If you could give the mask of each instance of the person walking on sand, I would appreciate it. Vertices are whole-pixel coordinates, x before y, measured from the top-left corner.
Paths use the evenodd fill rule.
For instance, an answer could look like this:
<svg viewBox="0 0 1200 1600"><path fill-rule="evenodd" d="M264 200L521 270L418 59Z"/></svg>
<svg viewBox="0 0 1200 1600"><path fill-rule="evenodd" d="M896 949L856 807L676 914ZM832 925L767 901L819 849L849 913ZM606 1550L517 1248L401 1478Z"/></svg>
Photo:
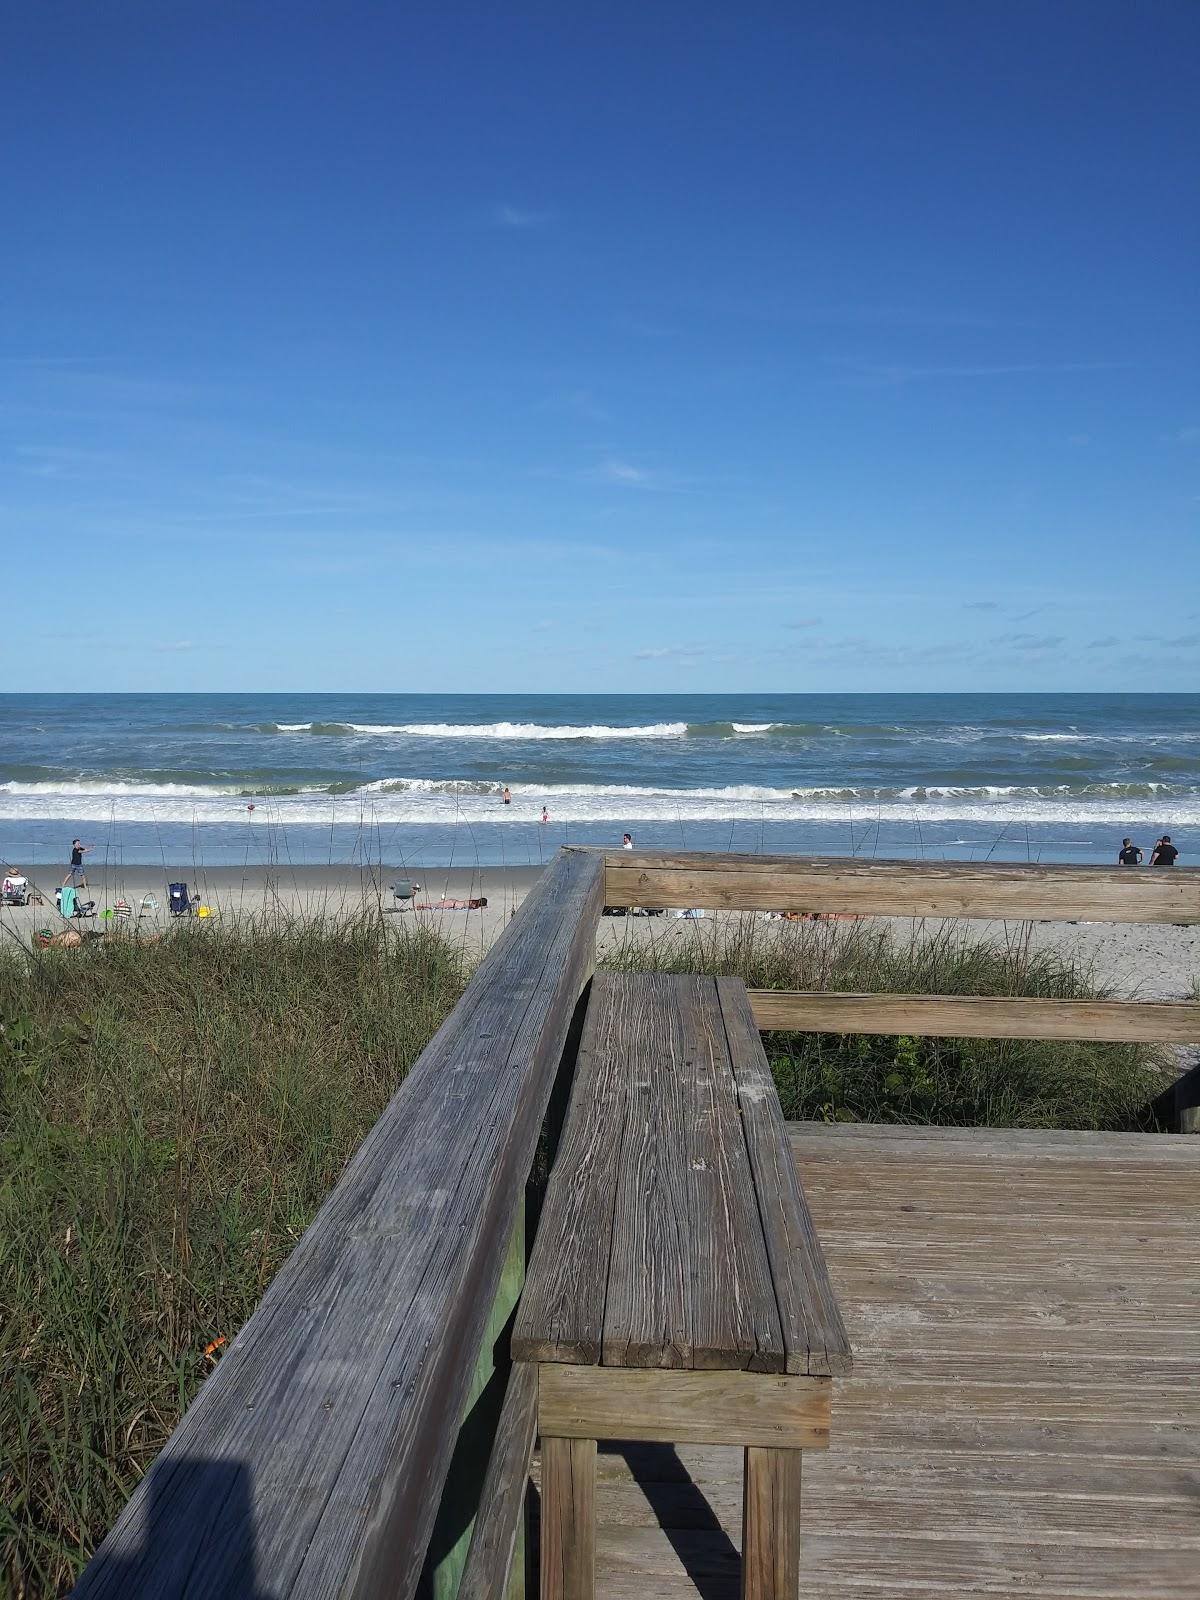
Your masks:
<svg viewBox="0 0 1200 1600"><path fill-rule="evenodd" d="M1143 853L1140 847L1133 845L1131 839L1127 837L1122 840L1122 846L1118 855L1118 863L1122 866L1132 866L1141 865L1143 858Z"/></svg>
<svg viewBox="0 0 1200 1600"><path fill-rule="evenodd" d="M505 785L502 791L502 801L503 805L508 806L511 804L511 795L509 787Z"/></svg>
<svg viewBox="0 0 1200 1600"><path fill-rule="evenodd" d="M1164 834L1155 846L1150 861L1151 867L1173 867L1176 862L1179 852L1172 844L1170 834Z"/></svg>
<svg viewBox="0 0 1200 1600"><path fill-rule="evenodd" d="M82 856L91 851L92 847L82 845L81 840L76 837L72 843L68 874L64 878L60 887L65 887L70 884L76 887L87 888L86 874Z"/></svg>

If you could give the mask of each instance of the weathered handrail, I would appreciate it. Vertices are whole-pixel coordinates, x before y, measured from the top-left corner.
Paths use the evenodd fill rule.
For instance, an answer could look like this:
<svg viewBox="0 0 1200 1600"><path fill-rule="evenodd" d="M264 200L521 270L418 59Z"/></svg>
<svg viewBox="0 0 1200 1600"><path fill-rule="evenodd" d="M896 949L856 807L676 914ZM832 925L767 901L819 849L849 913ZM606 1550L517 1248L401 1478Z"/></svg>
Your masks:
<svg viewBox="0 0 1200 1600"><path fill-rule="evenodd" d="M749 992L752 1010L759 1031L781 1030L798 1032L904 1034L929 1037L1066 1040L1161 1043L1200 1041L1200 1002L1133 1002L1026 997L814 992L786 990L757 990Z"/></svg>
<svg viewBox="0 0 1200 1600"><path fill-rule="evenodd" d="M605 904L616 907L659 906L852 913L933 919L1082 920L1121 923L1200 923L1200 872L1196 869L1135 869L1092 866L1048 866L656 852L617 851L606 853Z"/></svg>
<svg viewBox="0 0 1200 1600"><path fill-rule="evenodd" d="M472 980L462 1000L421 1057L170 1439L85 1572L76 1593L83 1600L178 1597L409 1600L418 1585L467 1393L572 1015L591 968L603 875L600 855L564 851L550 864Z"/></svg>

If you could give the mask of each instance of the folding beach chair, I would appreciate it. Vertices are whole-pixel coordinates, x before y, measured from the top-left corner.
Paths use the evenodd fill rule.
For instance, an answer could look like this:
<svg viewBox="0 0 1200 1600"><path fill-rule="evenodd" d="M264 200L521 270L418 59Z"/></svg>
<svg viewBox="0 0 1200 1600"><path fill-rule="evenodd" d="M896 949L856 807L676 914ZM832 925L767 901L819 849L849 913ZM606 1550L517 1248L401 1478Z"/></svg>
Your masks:
<svg viewBox="0 0 1200 1600"><path fill-rule="evenodd" d="M192 914L198 901L190 897L186 882L173 882L168 885L168 911L173 916L184 916Z"/></svg>

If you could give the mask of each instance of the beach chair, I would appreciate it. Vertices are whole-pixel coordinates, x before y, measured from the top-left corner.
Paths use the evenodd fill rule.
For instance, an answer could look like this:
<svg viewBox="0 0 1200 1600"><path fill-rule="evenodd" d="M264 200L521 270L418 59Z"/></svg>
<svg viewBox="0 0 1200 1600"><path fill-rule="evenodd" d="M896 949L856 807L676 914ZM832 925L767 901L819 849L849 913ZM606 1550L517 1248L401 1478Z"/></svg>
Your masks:
<svg viewBox="0 0 1200 1600"><path fill-rule="evenodd" d="M193 899L189 894L187 882L173 882L168 885L168 908L170 915L174 917L192 915L199 899Z"/></svg>
<svg viewBox="0 0 1200 1600"><path fill-rule="evenodd" d="M5 906L23 907L29 904L29 892L28 881L24 876L16 875L9 875L4 878L0 898Z"/></svg>
<svg viewBox="0 0 1200 1600"><path fill-rule="evenodd" d="M141 897L138 908L138 918L157 915L161 907L156 896L148 892Z"/></svg>
<svg viewBox="0 0 1200 1600"><path fill-rule="evenodd" d="M395 903L393 909L402 910L410 906L415 898L415 894L420 891L421 885L409 880L399 879L390 886Z"/></svg>

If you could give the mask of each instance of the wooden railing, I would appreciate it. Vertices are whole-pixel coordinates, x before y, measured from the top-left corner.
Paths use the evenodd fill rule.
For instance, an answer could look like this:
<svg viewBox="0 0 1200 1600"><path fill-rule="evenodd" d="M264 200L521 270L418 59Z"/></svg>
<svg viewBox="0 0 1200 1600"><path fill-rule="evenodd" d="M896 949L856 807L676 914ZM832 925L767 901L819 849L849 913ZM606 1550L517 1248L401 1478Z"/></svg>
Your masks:
<svg viewBox="0 0 1200 1600"><path fill-rule="evenodd" d="M914 862L615 851L605 855L605 904L612 907L682 907L819 914L847 913L921 919L1038 920L1143 924L1200 924L1200 872L1194 870ZM1163 1042L1200 1042L1200 1003L890 994L844 994L775 990L750 992L755 1019L761 1030L896 1034L960 1037Z"/></svg>
<svg viewBox="0 0 1200 1600"><path fill-rule="evenodd" d="M931 864L564 850L546 869L219 1364L87 1568L75 1594L84 1597L229 1600L414 1600L496 1600L521 1591L520 1517L533 1434L532 1389L507 1373L507 1323L524 1275L523 1196L578 1002L593 968L595 935L603 904L877 913L905 917L1057 918L1137 922L1200 922L1200 874L1193 872ZM807 994L770 991L752 997L759 1027L1013 1037L1200 1039L1198 1006L989 997Z"/></svg>
<svg viewBox="0 0 1200 1600"><path fill-rule="evenodd" d="M408 1599L416 1592L441 1507L449 1526L441 1547L470 1536L471 1506L446 1507L443 1492L457 1439L473 1425L466 1404L573 1013L591 970L603 875L601 857L571 852L553 861L476 973L464 997L419 1060L164 1448L84 1574L75 1594L85 1600L102 1597L358 1597Z"/></svg>

